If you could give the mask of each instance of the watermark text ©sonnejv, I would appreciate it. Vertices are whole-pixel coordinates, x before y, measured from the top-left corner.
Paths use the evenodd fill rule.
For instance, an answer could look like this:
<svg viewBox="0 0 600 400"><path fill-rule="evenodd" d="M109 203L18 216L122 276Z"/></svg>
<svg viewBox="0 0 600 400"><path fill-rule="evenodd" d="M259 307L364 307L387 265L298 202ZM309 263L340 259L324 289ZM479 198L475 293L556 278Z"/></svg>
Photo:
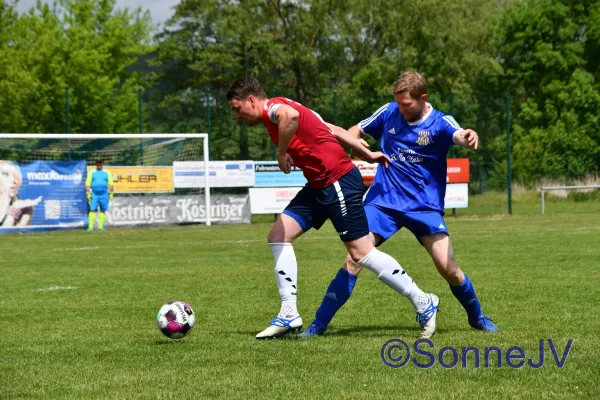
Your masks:
<svg viewBox="0 0 600 400"><path fill-rule="evenodd" d="M573 344L573 339L569 339L566 345L560 345L552 339L540 339L537 350L527 350L516 345L505 350L495 346L478 347L470 346L458 348L447 346L438 349L430 339L420 339L414 342L412 346L400 339L391 339L382 346L381 357L385 365L392 368L401 368L411 363L418 368L427 369L439 364L444 368L511 368L515 369L524 368L538 369L547 364L553 364L560 368L564 367Z"/></svg>

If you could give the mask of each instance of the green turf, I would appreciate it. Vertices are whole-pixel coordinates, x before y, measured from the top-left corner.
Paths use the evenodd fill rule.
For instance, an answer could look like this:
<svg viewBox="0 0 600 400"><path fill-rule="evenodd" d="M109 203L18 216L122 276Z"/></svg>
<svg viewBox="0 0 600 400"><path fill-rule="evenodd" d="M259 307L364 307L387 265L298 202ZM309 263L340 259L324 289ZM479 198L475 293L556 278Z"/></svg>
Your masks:
<svg viewBox="0 0 600 400"><path fill-rule="evenodd" d="M0 399L81 399L286 399L393 399L502 399L599 398L600 349L598 307L600 300L600 217L598 203L553 202L544 217L535 212L535 196L523 202L521 215L502 216L484 207L496 200L482 196L480 206L458 212L466 217L447 218L460 265L470 275L485 310L503 331L497 334L485 334L469 329L464 312L413 237L404 231L381 248L396 257L422 288L440 295L441 309L434 353L445 346L497 346L505 352L514 345L525 348L527 358L539 359L539 339L553 339L561 356L568 339L575 339L565 366L559 370L547 345L544 367L513 369L491 357L493 367L475 369L473 356L467 359L467 368L444 369L440 364L425 370L410 364L397 370L386 367L379 356L384 342L397 337L413 344L419 333L411 306L367 271L360 276L352 298L333 321L327 336L303 341L291 337L262 343L253 339L279 307L271 254L265 240L270 224L152 229L114 229L103 232L67 232L2 236L0 242L0 313ZM329 224L320 231L309 233L294 245L299 264L299 309L307 325L346 253ZM175 298L189 302L197 313L197 324L188 337L178 341L163 338L156 326L154 317L162 304Z"/></svg>

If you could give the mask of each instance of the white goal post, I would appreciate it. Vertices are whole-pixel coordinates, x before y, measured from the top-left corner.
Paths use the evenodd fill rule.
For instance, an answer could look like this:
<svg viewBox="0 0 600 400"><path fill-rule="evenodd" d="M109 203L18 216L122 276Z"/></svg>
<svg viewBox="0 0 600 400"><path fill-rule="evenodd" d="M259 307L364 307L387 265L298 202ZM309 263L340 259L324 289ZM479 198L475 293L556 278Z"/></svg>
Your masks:
<svg viewBox="0 0 600 400"><path fill-rule="evenodd" d="M4 150L9 152L14 148L16 152L27 152L27 149L21 149L20 146L14 145L21 140L63 140L69 143L79 141L88 141L108 139L113 140L140 140L140 144L147 140L164 140L166 144L170 140L175 142L187 139L202 139L202 150L196 140L191 141L195 149L193 155L187 150L187 157L184 161L196 161L203 162L203 174L198 171L198 175L204 175L204 179L203 186L205 199L204 204L206 212L206 225L211 225L211 206L209 176L209 135L206 133L161 133L135 134L131 133L115 134L48 134L44 133L32 134L16 134L0 133L0 141L8 139L12 141L7 141ZM121 149L115 146L111 151L115 154L120 154ZM198 182L196 187L199 195L202 188L202 183ZM200 159L199 154L202 151L202 158Z"/></svg>
<svg viewBox="0 0 600 400"><path fill-rule="evenodd" d="M600 185L590 185L588 186L542 186L541 191L541 213L545 215L545 193L546 191L557 190L566 190L589 189L596 189L600 188Z"/></svg>

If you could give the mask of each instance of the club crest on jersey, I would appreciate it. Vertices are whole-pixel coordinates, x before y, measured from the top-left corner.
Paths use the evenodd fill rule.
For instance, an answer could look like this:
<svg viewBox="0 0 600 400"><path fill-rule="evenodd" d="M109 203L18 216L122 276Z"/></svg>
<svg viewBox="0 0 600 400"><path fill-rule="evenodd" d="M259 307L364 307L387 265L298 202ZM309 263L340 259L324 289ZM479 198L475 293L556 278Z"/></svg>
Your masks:
<svg viewBox="0 0 600 400"><path fill-rule="evenodd" d="M425 145L429 145L431 143L431 139L430 138L431 134L429 131L425 130L421 131L419 131L417 140L416 141L417 144L425 146Z"/></svg>

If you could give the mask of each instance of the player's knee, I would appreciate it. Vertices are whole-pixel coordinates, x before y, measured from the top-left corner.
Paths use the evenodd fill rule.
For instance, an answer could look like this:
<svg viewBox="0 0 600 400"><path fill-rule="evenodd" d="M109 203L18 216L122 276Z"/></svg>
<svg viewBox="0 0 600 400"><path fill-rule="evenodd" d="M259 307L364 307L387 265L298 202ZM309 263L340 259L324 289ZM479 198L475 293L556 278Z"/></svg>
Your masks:
<svg viewBox="0 0 600 400"><path fill-rule="evenodd" d="M350 253L350 258L354 263L358 265L358 263L366 257L370 252L371 251L358 250L356 250Z"/></svg>
<svg viewBox="0 0 600 400"><path fill-rule="evenodd" d="M352 259L352 257L348 254L346 257L345 263L343 268L353 275L357 275L361 272L362 268L362 266L360 265Z"/></svg>
<svg viewBox="0 0 600 400"><path fill-rule="evenodd" d="M280 243L284 242L283 234L280 232L274 227L269 233L267 237L267 240L269 244L274 243Z"/></svg>
<svg viewBox="0 0 600 400"><path fill-rule="evenodd" d="M276 223L272 228L267 236L267 240L269 244L276 243L281 243L292 242L291 238L287 237L290 235L286 235L286 230L284 226L278 223Z"/></svg>
<svg viewBox="0 0 600 400"><path fill-rule="evenodd" d="M349 254L347 254L346 257L345 261L346 265L352 264L356 264L352 258L353 257Z"/></svg>
<svg viewBox="0 0 600 400"><path fill-rule="evenodd" d="M344 242L345 245L348 251L348 256L354 263L358 263L368 255L374 248L374 246L369 236L365 236L358 239L348 242Z"/></svg>
<svg viewBox="0 0 600 400"><path fill-rule="evenodd" d="M447 268L440 271L448 283L452 285L460 285L464 279L464 274L455 262L449 262Z"/></svg>

